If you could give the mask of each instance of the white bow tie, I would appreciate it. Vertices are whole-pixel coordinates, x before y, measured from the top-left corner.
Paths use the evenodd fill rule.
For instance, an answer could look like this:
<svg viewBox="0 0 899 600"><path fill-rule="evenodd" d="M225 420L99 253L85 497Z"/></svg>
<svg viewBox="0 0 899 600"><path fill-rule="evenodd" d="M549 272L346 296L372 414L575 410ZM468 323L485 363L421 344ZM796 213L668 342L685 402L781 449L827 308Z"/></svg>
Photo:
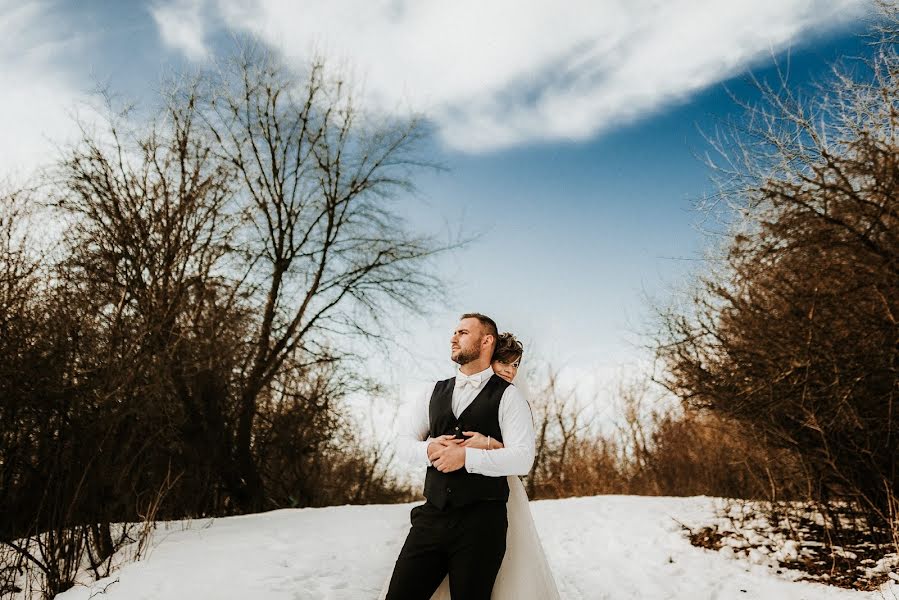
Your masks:
<svg viewBox="0 0 899 600"><path fill-rule="evenodd" d="M463 389L467 386L471 385L470 386L475 389L479 387L481 383L481 378L480 374L477 374L469 376L463 375L465 374L458 373L456 379L456 386L457 386Z"/></svg>

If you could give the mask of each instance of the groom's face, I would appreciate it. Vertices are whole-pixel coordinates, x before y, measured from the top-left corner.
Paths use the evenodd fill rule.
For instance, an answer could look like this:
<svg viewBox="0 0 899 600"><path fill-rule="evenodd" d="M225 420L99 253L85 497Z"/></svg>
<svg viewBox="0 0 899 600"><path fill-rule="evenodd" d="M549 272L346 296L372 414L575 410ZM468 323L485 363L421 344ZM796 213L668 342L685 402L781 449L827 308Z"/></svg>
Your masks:
<svg viewBox="0 0 899 600"><path fill-rule="evenodd" d="M468 318L460 321L451 338L451 359L461 366L479 358L484 339L485 332L483 326L478 319Z"/></svg>

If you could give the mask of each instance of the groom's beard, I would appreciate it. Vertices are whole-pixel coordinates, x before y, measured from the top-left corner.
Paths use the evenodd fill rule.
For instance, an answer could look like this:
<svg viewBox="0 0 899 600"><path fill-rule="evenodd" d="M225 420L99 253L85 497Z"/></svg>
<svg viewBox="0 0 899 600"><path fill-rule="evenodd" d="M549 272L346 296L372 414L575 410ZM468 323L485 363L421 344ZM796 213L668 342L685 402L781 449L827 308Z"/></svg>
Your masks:
<svg viewBox="0 0 899 600"><path fill-rule="evenodd" d="M460 349L459 353L454 357L452 357L452 360L461 366L469 363L477 359L480 353L477 349L470 349L468 350Z"/></svg>

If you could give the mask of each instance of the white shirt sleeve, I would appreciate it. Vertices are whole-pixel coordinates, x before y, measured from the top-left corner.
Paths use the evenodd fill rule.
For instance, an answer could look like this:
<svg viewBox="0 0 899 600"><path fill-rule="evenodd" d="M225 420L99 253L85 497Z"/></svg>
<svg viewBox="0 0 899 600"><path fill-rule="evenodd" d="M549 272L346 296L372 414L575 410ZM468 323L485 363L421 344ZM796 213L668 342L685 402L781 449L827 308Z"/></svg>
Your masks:
<svg viewBox="0 0 899 600"><path fill-rule="evenodd" d="M503 440L504 448L492 450L466 448L465 468L468 472L489 476L525 475L530 471L535 455L535 431L530 408L521 391L515 385L508 385L501 399L499 409L499 422Z"/></svg>
<svg viewBox="0 0 899 600"><path fill-rule="evenodd" d="M431 465L427 453L427 448L431 441L428 434L430 429L429 418L429 409L430 399L433 392L433 387L422 402L412 402L407 406L396 444L397 455L400 461L415 467L426 467Z"/></svg>

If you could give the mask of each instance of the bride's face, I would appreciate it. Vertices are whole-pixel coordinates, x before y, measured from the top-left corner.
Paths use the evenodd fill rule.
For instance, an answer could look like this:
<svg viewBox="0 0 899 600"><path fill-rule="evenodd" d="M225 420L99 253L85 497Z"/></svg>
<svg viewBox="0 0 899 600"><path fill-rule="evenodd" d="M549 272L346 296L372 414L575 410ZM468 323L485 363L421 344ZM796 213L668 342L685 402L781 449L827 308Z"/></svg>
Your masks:
<svg viewBox="0 0 899 600"><path fill-rule="evenodd" d="M500 377L511 383L517 374L521 359L521 356L510 363L505 363L501 361L494 361L492 364L493 371Z"/></svg>

